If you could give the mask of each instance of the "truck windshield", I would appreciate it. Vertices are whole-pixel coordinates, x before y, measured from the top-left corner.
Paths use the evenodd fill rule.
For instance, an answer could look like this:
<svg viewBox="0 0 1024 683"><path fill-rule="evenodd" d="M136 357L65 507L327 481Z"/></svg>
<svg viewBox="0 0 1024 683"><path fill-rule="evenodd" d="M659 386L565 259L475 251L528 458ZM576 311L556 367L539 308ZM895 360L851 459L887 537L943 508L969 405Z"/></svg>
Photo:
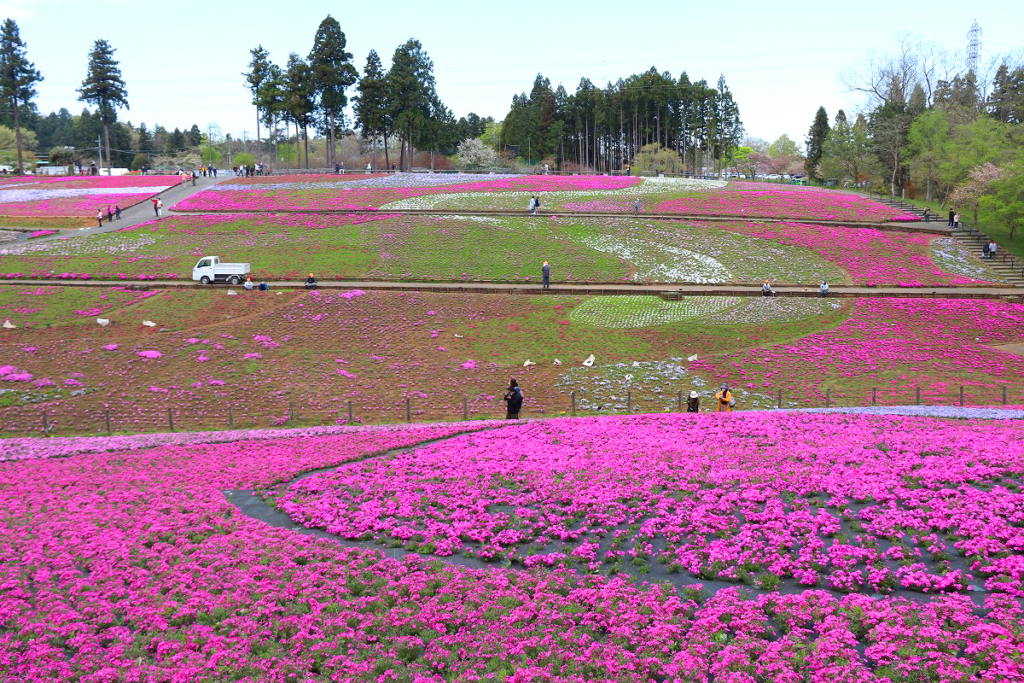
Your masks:
<svg viewBox="0 0 1024 683"><path fill-rule="evenodd" d="M210 266L210 262L208 259L204 259L199 262L196 267L199 268L205 268Z"/></svg>

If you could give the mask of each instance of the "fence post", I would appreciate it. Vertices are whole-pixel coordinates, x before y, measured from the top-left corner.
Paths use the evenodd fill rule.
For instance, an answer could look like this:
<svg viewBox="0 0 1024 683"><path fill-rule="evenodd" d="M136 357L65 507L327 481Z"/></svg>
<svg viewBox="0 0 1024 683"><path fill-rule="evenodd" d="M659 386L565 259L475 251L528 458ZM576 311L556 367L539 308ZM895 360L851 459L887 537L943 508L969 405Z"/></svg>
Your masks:
<svg viewBox="0 0 1024 683"><path fill-rule="evenodd" d="M406 397L405 401L405 405L406 421L407 423L411 422L411 411L410 398Z"/></svg>
<svg viewBox="0 0 1024 683"><path fill-rule="evenodd" d="M683 412L683 391L679 390L677 393L677 412Z"/></svg>
<svg viewBox="0 0 1024 683"><path fill-rule="evenodd" d="M631 414L632 412L632 407L631 390L627 390L627 413Z"/></svg>
<svg viewBox="0 0 1024 683"><path fill-rule="evenodd" d="M228 414L229 422L229 428L233 429L233 409L231 405L229 405L229 416Z"/></svg>
<svg viewBox="0 0 1024 683"><path fill-rule="evenodd" d="M468 421L468 399L464 395L462 403L463 421Z"/></svg>
<svg viewBox="0 0 1024 683"><path fill-rule="evenodd" d="M353 418L353 411L352 402L350 399L348 402L348 424L350 425L354 423Z"/></svg>
<svg viewBox="0 0 1024 683"><path fill-rule="evenodd" d="M876 405L877 403L877 388L872 387L872 394L871 405Z"/></svg>
<svg viewBox="0 0 1024 683"><path fill-rule="evenodd" d="M47 412L43 409L42 416L43 432L48 435L49 429Z"/></svg>
<svg viewBox="0 0 1024 683"><path fill-rule="evenodd" d="M783 392L781 388L778 391L777 409L781 409L782 407L782 402Z"/></svg>
<svg viewBox="0 0 1024 683"><path fill-rule="evenodd" d="M1002 386L1002 404L1006 405L1007 403L1007 390L1006 386Z"/></svg>
<svg viewBox="0 0 1024 683"><path fill-rule="evenodd" d="M171 407L167 407L167 413L170 432L174 432L174 427L172 409Z"/></svg>
<svg viewBox="0 0 1024 683"><path fill-rule="evenodd" d="M110 411L109 407L105 409L105 414L106 430L108 435L112 434L111 425Z"/></svg>
<svg viewBox="0 0 1024 683"><path fill-rule="evenodd" d="M964 405L964 386L960 384L959 391L959 403L962 408Z"/></svg>
<svg viewBox="0 0 1024 683"><path fill-rule="evenodd" d="M916 385L915 390L915 405L919 405L921 404L920 395L920 387Z"/></svg>
<svg viewBox="0 0 1024 683"><path fill-rule="evenodd" d="M570 392L571 415L576 416L576 391L574 390Z"/></svg>
<svg viewBox="0 0 1024 683"><path fill-rule="evenodd" d="M289 407L289 422L291 426L294 426L294 404L290 402Z"/></svg>
<svg viewBox="0 0 1024 683"><path fill-rule="evenodd" d="M827 390L826 388L825 404L826 408L830 408L831 404L830 393L830 388L828 388Z"/></svg>

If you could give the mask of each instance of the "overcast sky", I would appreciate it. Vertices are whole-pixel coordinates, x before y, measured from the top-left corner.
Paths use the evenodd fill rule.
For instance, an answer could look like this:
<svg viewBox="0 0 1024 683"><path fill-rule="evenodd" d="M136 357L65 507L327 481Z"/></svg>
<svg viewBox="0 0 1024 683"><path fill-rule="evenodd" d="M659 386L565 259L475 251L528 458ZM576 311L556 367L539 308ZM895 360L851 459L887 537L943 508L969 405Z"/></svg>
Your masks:
<svg viewBox="0 0 1024 683"><path fill-rule="evenodd" d="M257 118L241 74L247 67L250 49L261 43L282 66L291 51L307 56L318 24L329 13L339 20L360 72L370 49L376 49L387 67L394 49L410 37L418 38L434 62L438 93L458 117L471 112L503 119L514 93L528 91L538 71L572 92L584 75L599 85L651 68L715 82L722 74L732 90L748 134L772 140L784 132L802 142L819 105L825 106L831 119L839 107L855 112L861 103L857 96L845 93L836 75L845 66L862 59L870 49L891 46L898 31L913 31L964 55L969 27L976 18L983 29L983 57L1024 47L1024 11L1017 0L987 0L980 4L949 1L815 3L635 1L629 2L486 1L422 2L266 2L151 2L143 0L0 0L0 16L17 20L31 57L44 76L37 103L43 113L65 107L75 113L82 110L75 91L85 74L86 56L95 38L106 38L117 49L132 106L120 118L170 128L217 123L226 134L254 136Z"/></svg>

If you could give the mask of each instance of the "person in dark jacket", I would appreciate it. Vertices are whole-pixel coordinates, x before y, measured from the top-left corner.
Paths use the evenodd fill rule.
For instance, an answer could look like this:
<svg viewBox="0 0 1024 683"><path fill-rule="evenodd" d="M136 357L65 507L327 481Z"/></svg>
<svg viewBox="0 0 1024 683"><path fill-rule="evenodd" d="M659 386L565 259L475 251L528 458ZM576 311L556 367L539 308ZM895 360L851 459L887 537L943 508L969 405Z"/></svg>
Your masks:
<svg viewBox="0 0 1024 683"><path fill-rule="evenodd" d="M507 410L506 419L511 420L519 419L519 415L523 401L523 395L521 389L515 379L511 377L510 383L506 390L503 400L507 403Z"/></svg>
<svg viewBox="0 0 1024 683"><path fill-rule="evenodd" d="M544 260L542 267L542 289L550 289L550 266L548 262Z"/></svg>
<svg viewBox="0 0 1024 683"><path fill-rule="evenodd" d="M953 227L954 223L954 220L955 212L952 208L949 210L948 217L948 227Z"/></svg>
<svg viewBox="0 0 1024 683"><path fill-rule="evenodd" d="M699 413L700 399L696 391L690 391L687 401L687 406L686 413Z"/></svg>
<svg viewBox="0 0 1024 683"><path fill-rule="evenodd" d="M313 273L310 273L308 277L305 282L305 289L317 289L318 285L317 281Z"/></svg>

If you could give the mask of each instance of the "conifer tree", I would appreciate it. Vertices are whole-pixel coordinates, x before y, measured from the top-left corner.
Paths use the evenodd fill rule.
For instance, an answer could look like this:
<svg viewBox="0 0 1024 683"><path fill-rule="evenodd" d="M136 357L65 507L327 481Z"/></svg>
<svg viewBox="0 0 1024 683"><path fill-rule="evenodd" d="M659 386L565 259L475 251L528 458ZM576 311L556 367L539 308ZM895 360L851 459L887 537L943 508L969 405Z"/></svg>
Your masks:
<svg viewBox="0 0 1024 683"><path fill-rule="evenodd" d="M346 51L346 38L337 20L329 15L321 22L316 34L313 48L308 57L309 66L316 94L316 106L329 135L330 146L329 154L331 166L335 163L336 129L337 123L342 119L347 102L346 89L356 82L358 75L351 62L352 54Z"/></svg>
<svg viewBox="0 0 1024 683"><path fill-rule="evenodd" d="M363 138L373 141L374 158L372 164L376 168L375 143L377 137L383 138L385 157L385 167L389 165L387 146L390 124L389 118L388 75L383 69L380 58L375 51L370 50L362 76L357 85L358 94L355 99L355 112L356 124L362 130Z"/></svg>
<svg viewBox="0 0 1024 683"><path fill-rule="evenodd" d="M818 167L822 156L824 145L830 130L827 114L825 109L822 105L817 111L815 118L810 128L806 142L806 157L805 166L808 177L812 180L819 180Z"/></svg>
<svg viewBox="0 0 1024 683"><path fill-rule="evenodd" d="M5 102L12 106L17 153L18 174L23 173L23 148L19 115L19 105L23 104L27 105L36 94L35 84L42 80L41 74L28 59L26 46L20 37L19 27L13 20L7 18L0 27L0 91Z"/></svg>
<svg viewBox="0 0 1024 683"><path fill-rule="evenodd" d="M108 175L111 167L110 136L109 132L110 126L116 119L116 110L120 107L129 108L125 83L122 78L119 62L113 57L115 50L106 40L97 39L89 55L87 75L78 91L80 100L96 106L103 126L105 154Z"/></svg>

